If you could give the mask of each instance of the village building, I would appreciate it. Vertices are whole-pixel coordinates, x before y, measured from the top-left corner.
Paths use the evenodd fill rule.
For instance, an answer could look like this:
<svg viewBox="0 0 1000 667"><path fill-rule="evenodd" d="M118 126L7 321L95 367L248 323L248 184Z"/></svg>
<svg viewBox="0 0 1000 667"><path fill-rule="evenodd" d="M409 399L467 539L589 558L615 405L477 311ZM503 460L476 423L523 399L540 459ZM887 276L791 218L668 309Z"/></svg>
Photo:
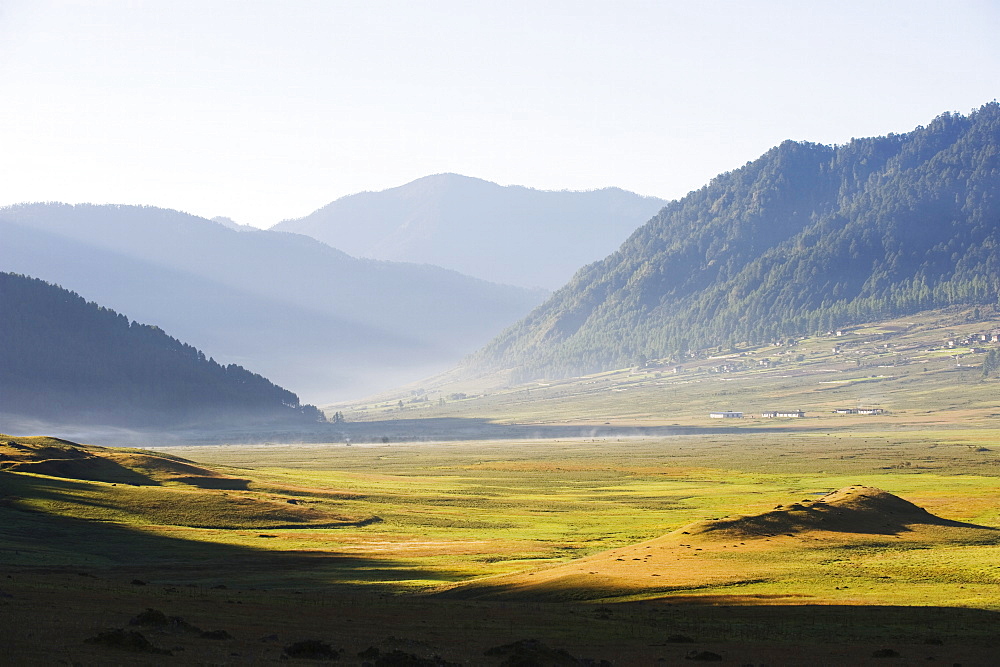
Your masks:
<svg viewBox="0 0 1000 667"><path fill-rule="evenodd" d="M805 413L800 410L793 411L783 410L774 410L770 411L761 412L761 418L801 418L805 417Z"/></svg>
<svg viewBox="0 0 1000 667"><path fill-rule="evenodd" d="M743 418L743 412L735 411L722 411L718 412L711 412L709 416L714 419L731 418Z"/></svg>

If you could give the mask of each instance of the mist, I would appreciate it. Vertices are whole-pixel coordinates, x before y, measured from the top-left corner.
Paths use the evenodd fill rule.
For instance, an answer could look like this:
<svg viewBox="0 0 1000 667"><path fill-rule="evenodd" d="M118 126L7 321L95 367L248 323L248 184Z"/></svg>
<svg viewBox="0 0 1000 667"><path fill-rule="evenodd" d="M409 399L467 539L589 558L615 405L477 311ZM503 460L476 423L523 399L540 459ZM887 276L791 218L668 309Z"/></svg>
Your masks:
<svg viewBox="0 0 1000 667"><path fill-rule="evenodd" d="M238 232L214 222L174 211L142 207L38 205L0 210L0 265L6 270L39 278L62 286L137 321L159 327L224 364L236 363L300 394L305 402L320 403L365 394L426 374L445 371L544 300L546 292L494 284L432 266L356 259L320 242L301 235L266 231Z"/></svg>

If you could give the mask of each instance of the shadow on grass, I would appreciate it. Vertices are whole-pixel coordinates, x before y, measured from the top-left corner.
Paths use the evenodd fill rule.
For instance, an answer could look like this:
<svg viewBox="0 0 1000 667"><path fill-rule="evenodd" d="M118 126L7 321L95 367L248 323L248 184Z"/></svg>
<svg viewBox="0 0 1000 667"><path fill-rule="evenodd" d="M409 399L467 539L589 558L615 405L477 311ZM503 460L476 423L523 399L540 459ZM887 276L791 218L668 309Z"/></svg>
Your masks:
<svg viewBox="0 0 1000 667"><path fill-rule="evenodd" d="M942 518L908 501L879 489L867 487L848 487L817 500L778 506L772 511L756 515L706 521L689 529L691 534L723 534L741 538L766 537L816 530L832 532L889 536L910 532L919 527L930 527L964 529L962 541L974 541L995 542L1000 534L1000 529Z"/></svg>
<svg viewBox="0 0 1000 667"><path fill-rule="evenodd" d="M177 538L112 522L69 517L24 506L22 500L28 498L50 499L101 507L100 503L79 496L91 486L87 482L25 477L0 473L0 567L59 570L68 568L108 570L129 577L175 581L226 580L238 585L241 580L252 580L255 585L281 586L284 581L311 586L361 586L370 582L392 587L392 582L423 580L451 581L461 579L461 573L420 568L389 558L377 558L332 552L270 549L272 536L262 531L283 529L273 527L226 530L244 540L259 540L259 547Z"/></svg>
<svg viewBox="0 0 1000 667"><path fill-rule="evenodd" d="M185 476L183 477L174 477L171 481L188 485L203 489L222 490L249 490L250 480L241 478L216 477L200 476Z"/></svg>
<svg viewBox="0 0 1000 667"><path fill-rule="evenodd" d="M35 461L25 461L8 464L4 469L13 472L31 473L64 478L127 484L138 486L159 485L160 483L145 475L106 458L97 456L84 458L50 459Z"/></svg>
<svg viewBox="0 0 1000 667"><path fill-rule="evenodd" d="M963 607L825 604L814 600L812 596L778 595L672 594L666 589L656 598L628 602L594 601L594 591L581 588L576 591L553 591L549 597L544 590L522 591L519 595L471 598L446 594L427 597L429 603L439 600L471 605L502 605L572 610L568 612L634 628L634 636L648 637L650 646L658 646L656 638L665 643L673 642L678 635L701 641L752 642L791 641L830 643L850 641L867 642L887 640L920 644L944 643L954 646L963 642L995 642L1000 611ZM616 591L606 590L605 594L614 595Z"/></svg>
<svg viewBox="0 0 1000 667"><path fill-rule="evenodd" d="M707 595L666 598L640 603L625 603L603 606L610 620L641 622L700 640L749 641L861 642L886 641L928 645L943 644L953 647L964 642L995 641L995 629L1000 621L1000 612L982 609L930 606L791 604L741 596Z"/></svg>

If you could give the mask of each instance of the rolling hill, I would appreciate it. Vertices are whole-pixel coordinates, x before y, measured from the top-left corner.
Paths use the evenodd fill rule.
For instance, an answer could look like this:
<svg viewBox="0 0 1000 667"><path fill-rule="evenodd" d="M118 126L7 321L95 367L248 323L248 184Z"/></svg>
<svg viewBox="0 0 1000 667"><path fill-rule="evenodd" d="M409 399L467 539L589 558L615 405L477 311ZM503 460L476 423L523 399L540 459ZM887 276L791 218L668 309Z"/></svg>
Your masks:
<svg viewBox="0 0 1000 667"><path fill-rule="evenodd" d="M643 363L648 358L684 359L689 350L777 341L790 337L952 305L996 304L1000 288L1000 106L995 101L966 116L947 113L908 133L856 140L837 147L788 140L747 165L719 176L703 188L669 204L609 256L586 267L529 316L500 335L472 360L472 369L514 369L515 379L572 375Z"/></svg>
<svg viewBox="0 0 1000 667"><path fill-rule="evenodd" d="M436 267L357 259L303 235L256 230L240 232L213 221L170 210L147 207L49 204L27 204L0 209L0 269L32 276L67 287L142 322L159 326L223 362L247 366L317 402L366 392L417 379L452 365L543 300L544 293L485 282Z"/></svg>
<svg viewBox="0 0 1000 667"><path fill-rule="evenodd" d="M0 413L6 418L27 418L59 423L77 423L137 427L154 427L278 420L316 422L320 413L312 406L302 406L295 394L235 364L221 366L198 350L171 337L158 328L129 321L127 317L84 300L81 296L39 280L9 273L0 273L0 311L3 315L4 344L0 349Z"/></svg>
<svg viewBox="0 0 1000 667"><path fill-rule="evenodd" d="M830 581L854 581L851 573L838 566L845 551L869 549L875 550L920 551L936 545L974 551L977 546L1000 543L1000 530L941 518L906 500L878 488L856 485L836 490L821 497L777 506L771 511L755 515L716 518L693 522L658 538L556 565L503 576L485 578L441 589L444 596L463 599L500 599L521 598L554 600L669 598L676 602L707 596L706 602L746 604L828 604L823 595L851 588L830 585ZM772 581L799 581L799 592L774 594L765 592ZM862 603L861 596L851 602Z"/></svg>
<svg viewBox="0 0 1000 667"><path fill-rule="evenodd" d="M356 256L437 265L494 282L533 288L555 289L565 284L580 267L606 255L617 247L626 237L667 202L614 188L583 192L537 190L520 186L501 186L484 180L452 174L437 174L380 192L365 192L343 197L303 218L280 222L271 229L303 233Z"/></svg>

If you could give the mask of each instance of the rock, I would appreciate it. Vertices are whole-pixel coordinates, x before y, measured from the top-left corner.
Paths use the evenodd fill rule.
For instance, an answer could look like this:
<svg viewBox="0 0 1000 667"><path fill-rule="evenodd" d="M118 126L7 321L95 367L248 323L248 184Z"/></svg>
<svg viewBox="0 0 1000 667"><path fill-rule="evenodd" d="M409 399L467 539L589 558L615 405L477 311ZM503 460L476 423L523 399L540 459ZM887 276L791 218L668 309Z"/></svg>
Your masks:
<svg viewBox="0 0 1000 667"><path fill-rule="evenodd" d="M723 659L721 655L710 651L706 651L691 651L684 657L689 660L702 661L722 661Z"/></svg>
<svg viewBox="0 0 1000 667"><path fill-rule="evenodd" d="M312 639L297 642L284 647L284 655L290 658L298 658L320 660L334 660L339 657L339 653L328 644L319 640Z"/></svg>
<svg viewBox="0 0 1000 667"><path fill-rule="evenodd" d="M111 629L84 640L85 643L98 645L133 652L149 653L163 655L172 655L171 651L156 647L149 642L144 635L136 631L121 629Z"/></svg>

